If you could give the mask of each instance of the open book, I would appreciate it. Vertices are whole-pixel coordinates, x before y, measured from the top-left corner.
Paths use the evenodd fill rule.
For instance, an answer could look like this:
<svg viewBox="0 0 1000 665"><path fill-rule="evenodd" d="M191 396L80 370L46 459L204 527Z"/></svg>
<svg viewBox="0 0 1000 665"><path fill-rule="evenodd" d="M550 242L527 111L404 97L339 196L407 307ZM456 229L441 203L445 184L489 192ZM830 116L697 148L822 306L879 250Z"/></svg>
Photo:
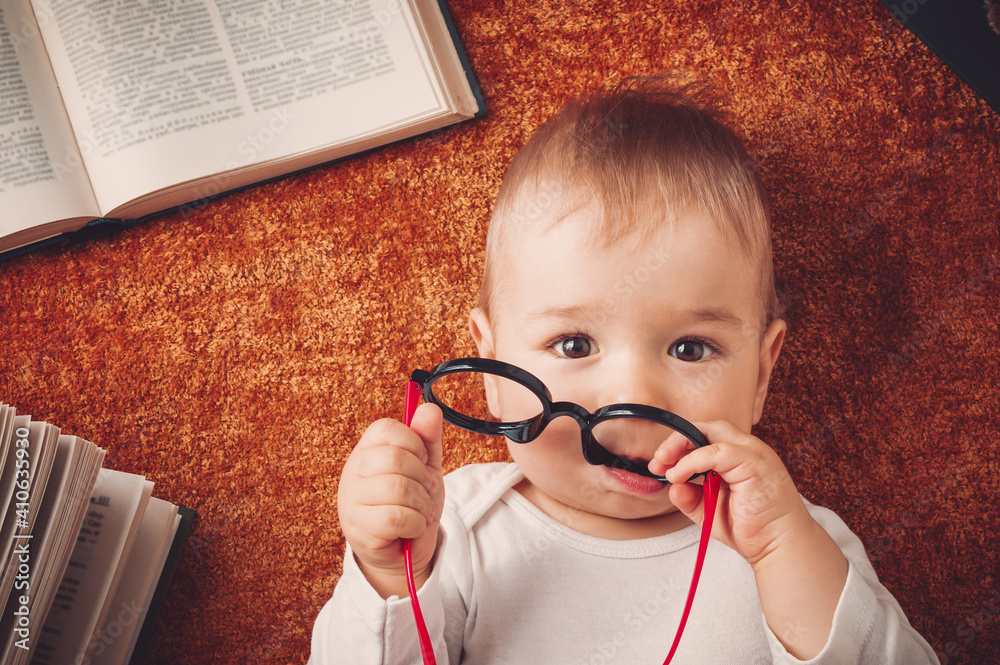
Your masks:
<svg viewBox="0 0 1000 665"><path fill-rule="evenodd" d="M103 0L4 0L0 8L0 253L77 229L101 219L133 220L482 115L486 110L444 5L435 0L159 0L108 3Z"/></svg>
<svg viewBox="0 0 1000 665"><path fill-rule="evenodd" d="M0 405L0 530L0 665L83 663L115 665L141 661L176 564L194 520L193 512L151 496L154 484L142 476L101 468L105 451L88 441L61 433L58 427L17 414L10 406Z"/></svg>

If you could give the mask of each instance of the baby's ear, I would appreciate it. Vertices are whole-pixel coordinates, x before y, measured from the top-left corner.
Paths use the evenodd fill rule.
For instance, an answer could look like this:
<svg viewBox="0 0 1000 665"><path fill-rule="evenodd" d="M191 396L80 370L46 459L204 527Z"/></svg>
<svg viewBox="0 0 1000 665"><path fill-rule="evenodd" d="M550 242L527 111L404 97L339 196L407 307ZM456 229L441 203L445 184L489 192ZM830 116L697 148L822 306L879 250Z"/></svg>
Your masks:
<svg viewBox="0 0 1000 665"><path fill-rule="evenodd" d="M469 329L481 358L496 359L493 331L488 315L481 308L474 308L470 314ZM499 418L498 388L496 375L484 374L484 386L489 410L493 416Z"/></svg>
<svg viewBox="0 0 1000 665"><path fill-rule="evenodd" d="M784 341L787 326L784 320L778 319L770 324L765 331L761 341L758 375L755 397L753 419L752 423L756 425L761 418L770 380Z"/></svg>
<svg viewBox="0 0 1000 665"><path fill-rule="evenodd" d="M486 358L495 359L495 350L492 327L488 315L480 308L475 308L470 312L469 327L471 335L479 353L480 357Z"/></svg>

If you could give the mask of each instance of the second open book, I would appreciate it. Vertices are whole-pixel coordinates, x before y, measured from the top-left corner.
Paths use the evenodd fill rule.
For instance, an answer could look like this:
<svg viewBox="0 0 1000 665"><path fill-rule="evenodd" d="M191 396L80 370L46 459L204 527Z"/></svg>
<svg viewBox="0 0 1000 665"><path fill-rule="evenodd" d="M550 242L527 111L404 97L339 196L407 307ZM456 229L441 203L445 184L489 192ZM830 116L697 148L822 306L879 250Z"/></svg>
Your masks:
<svg viewBox="0 0 1000 665"><path fill-rule="evenodd" d="M79 228L98 218L135 219L461 121L485 111L445 8L435 0L351 0L347 2L264 0L160 0L109 3L102 0L10 0L0 11L0 252Z"/></svg>

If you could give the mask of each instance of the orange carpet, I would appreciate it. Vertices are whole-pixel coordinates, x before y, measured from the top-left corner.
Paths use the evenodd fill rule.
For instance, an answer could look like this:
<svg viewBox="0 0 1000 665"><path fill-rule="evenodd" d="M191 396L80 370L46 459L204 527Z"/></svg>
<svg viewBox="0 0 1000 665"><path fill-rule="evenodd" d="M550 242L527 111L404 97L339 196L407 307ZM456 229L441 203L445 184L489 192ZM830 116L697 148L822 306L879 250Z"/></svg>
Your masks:
<svg viewBox="0 0 1000 665"><path fill-rule="evenodd" d="M0 400L108 448L108 465L153 478L159 494L200 513L160 620L149 663L304 663L314 616L337 583L344 543L334 514L337 480L343 462L368 422L400 413L408 371L473 351L465 326L478 286L487 217L504 168L529 133L567 98L624 75L678 68L707 77L730 95L774 202L776 268L791 327L760 434L783 455L805 497L836 510L866 543L875 566L910 618L948 663L987 663L1000 659L1000 515L998 270L1000 262L1000 117L877 2L770 2L604 3L600 2L452 0L449 5L490 109L482 119L160 217L131 230L62 250L47 250L0 264ZM475 442L451 429L446 442L447 466L505 458L498 442Z"/></svg>

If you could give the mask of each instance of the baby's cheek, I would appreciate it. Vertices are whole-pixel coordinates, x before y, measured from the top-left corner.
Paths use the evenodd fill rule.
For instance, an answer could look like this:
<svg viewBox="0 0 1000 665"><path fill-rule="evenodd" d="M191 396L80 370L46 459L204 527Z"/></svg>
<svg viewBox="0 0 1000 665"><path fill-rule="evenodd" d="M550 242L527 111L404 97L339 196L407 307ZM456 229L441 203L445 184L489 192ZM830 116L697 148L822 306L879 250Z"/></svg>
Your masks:
<svg viewBox="0 0 1000 665"><path fill-rule="evenodd" d="M749 377L747 372L739 372L732 375L721 377L711 385L711 389L704 391L699 398L689 405L689 409L680 415L693 422L727 421L746 433L752 428L756 393L755 374Z"/></svg>

